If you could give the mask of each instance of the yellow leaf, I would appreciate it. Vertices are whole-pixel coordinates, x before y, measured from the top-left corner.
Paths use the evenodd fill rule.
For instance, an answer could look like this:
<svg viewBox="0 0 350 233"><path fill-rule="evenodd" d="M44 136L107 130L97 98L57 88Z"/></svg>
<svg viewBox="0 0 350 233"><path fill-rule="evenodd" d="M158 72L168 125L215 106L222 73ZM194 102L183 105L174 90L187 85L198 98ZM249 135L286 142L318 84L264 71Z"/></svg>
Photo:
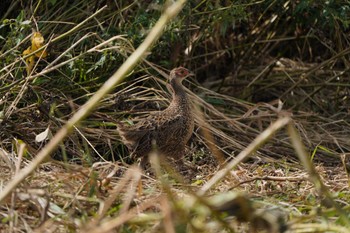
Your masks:
<svg viewBox="0 0 350 233"><path fill-rule="evenodd" d="M40 32L35 32L32 37L31 39L32 47L32 52L42 47L44 42L44 39ZM46 51L42 51L35 54L36 57L41 57L45 58L47 55Z"/></svg>
<svg viewBox="0 0 350 233"><path fill-rule="evenodd" d="M27 55L31 53L31 47L28 47L27 49L23 51L23 55Z"/></svg>
<svg viewBox="0 0 350 233"><path fill-rule="evenodd" d="M29 74L33 68L35 64L35 57L33 56L31 56L27 58L26 60L26 64L27 66L26 65L27 74Z"/></svg>
<svg viewBox="0 0 350 233"><path fill-rule="evenodd" d="M35 51L43 46L44 42L44 38L41 34L40 32L35 32L31 38L31 46L24 50L22 54L25 56ZM44 58L47 57L47 53L44 49L43 51L38 52L31 56L27 58L26 59L26 70L28 75L32 70L35 64L35 57L39 58L40 57Z"/></svg>

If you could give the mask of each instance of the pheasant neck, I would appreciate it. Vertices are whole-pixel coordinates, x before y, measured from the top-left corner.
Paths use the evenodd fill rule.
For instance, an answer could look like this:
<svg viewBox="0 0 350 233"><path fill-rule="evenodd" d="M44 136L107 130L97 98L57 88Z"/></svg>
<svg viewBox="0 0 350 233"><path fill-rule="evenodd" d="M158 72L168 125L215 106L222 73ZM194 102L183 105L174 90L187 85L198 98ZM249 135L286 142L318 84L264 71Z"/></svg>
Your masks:
<svg viewBox="0 0 350 233"><path fill-rule="evenodd" d="M173 92L173 97L179 95L185 95L185 91L182 84L181 83L181 82L175 79L173 79L170 81L170 85Z"/></svg>
<svg viewBox="0 0 350 233"><path fill-rule="evenodd" d="M174 79L170 81L170 86L172 90L172 101L171 106L172 104L176 105L181 108L185 107L186 108L188 102L187 97L187 95L183 86L178 80L174 80Z"/></svg>

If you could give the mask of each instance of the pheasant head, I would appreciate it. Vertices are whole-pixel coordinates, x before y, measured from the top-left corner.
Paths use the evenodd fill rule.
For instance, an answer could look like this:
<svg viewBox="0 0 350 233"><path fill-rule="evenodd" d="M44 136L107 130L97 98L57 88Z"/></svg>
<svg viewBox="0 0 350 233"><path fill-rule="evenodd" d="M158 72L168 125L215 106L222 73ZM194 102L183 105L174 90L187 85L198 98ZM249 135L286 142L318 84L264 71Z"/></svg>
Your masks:
<svg viewBox="0 0 350 233"><path fill-rule="evenodd" d="M193 73L192 73L187 69L183 67L179 67L174 69L170 72L169 80L171 84L174 81L178 83L181 83L183 79L184 79L190 76L193 76Z"/></svg>
<svg viewBox="0 0 350 233"><path fill-rule="evenodd" d="M191 76L195 75L192 73L187 69L183 67L179 67L174 69L170 72L169 79L169 81L171 88L174 91L172 92L177 92L183 90L182 81L186 78L190 76Z"/></svg>

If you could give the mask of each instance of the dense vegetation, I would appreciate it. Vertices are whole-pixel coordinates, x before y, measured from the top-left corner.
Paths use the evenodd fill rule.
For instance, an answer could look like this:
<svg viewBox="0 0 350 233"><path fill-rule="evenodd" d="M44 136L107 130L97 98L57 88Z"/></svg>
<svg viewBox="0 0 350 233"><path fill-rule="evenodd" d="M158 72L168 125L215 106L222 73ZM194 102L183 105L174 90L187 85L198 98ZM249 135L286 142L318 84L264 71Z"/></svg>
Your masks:
<svg viewBox="0 0 350 233"><path fill-rule="evenodd" d="M31 231L42 232L48 227L54 232L73 232L77 231L106 232L109 228L125 232L243 232L251 230L279 232L346 232L350 226L349 153L350 149L349 98L350 94L349 45L350 4L346 1L313 1L309 0L289 1L224 1L194 0L186 3L176 18L170 20L158 41L150 48L148 53L124 78L71 132L46 161L17 186L12 197L1 201L0 211L1 217L0 231L16 232ZM94 1L88 0L58 1L54 0L14 1L1 1L0 14L0 159L0 191L20 173L18 169L26 167L65 124L101 87L122 65L143 42L160 17L172 6L173 1ZM146 175L134 166L116 131L116 122L134 117L142 117L155 110L163 109L169 101L169 94L165 84L168 71L176 66L185 66L197 75L184 82L196 108L196 128L184 160L184 167L173 169L156 159ZM212 178L226 165L229 171L216 186L209 186ZM272 130L267 138L262 132L267 128Z"/></svg>

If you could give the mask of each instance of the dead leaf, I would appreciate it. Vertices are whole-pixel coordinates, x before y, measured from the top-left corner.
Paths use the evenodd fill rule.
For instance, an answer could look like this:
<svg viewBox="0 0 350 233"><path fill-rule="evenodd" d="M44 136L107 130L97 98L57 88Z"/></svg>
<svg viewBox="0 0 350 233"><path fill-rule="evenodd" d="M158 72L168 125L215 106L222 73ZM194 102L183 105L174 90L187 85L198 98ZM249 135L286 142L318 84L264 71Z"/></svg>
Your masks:
<svg viewBox="0 0 350 233"><path fill-rule="evenodd" d="M49 134L49 127L47 127L46 130L37 135L36 136L35 141L37 142L41 142L47 139Z"/></svg>

